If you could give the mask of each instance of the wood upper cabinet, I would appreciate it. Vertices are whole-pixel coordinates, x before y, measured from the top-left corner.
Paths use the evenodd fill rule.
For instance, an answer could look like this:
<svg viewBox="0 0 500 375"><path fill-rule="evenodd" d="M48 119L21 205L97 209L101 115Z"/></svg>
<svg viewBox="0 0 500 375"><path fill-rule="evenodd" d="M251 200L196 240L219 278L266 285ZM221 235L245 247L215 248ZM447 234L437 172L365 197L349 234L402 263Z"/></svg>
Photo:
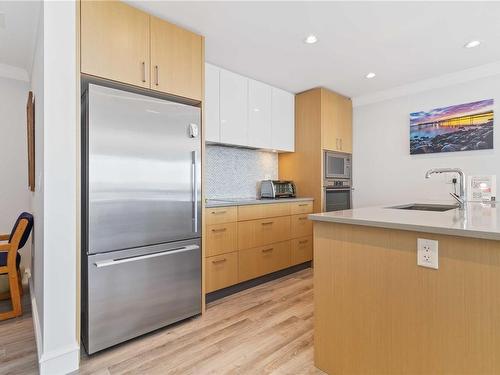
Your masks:
<svg viewBox="0 0 500 375"><path fill-rule="evenodd" d="M322 89L321 92L321 119L322 145L323 149L351 153L352 151L352 106L351 99L342 96L331 91Z"/></svg>
<svg viewBox="0 0 500 375"><path fill-rule="evenodd" d="M87 74L148 88L150 87L150 40L149 15L119 1L81 1L81 71Z"/></svg>
<svg viewBox="0 0 500 375"><path fill-rule="evenodd" d="M341 151L343 152L352 153L352 100L349 98L341 96L338 102L338 114L337 118L339 130L340 141Z"/></svg>
<svg viewBox="0 0 500 375"><path fill-rule="evenodd" d="M82 73L154 90L187 98L201 101L203 97L203 37L143 12L120 1L81 1L81 69Z"/></svg>
<svg viewBox="0 0 500 375"><path fill-rule="evenodd" d="M151 36L151 89L192 99L202 100L203 42L202 36L181 28L158 18L151 16L150 22Z"/></svg>
<svg viewBox="0 0 500 375"><path fill-rule="evenodd" d="M248 144L253 147L269 149L272 148L271 129L271 97L272 91L270 86L260 82L250 79L248 85Z"/></svg>

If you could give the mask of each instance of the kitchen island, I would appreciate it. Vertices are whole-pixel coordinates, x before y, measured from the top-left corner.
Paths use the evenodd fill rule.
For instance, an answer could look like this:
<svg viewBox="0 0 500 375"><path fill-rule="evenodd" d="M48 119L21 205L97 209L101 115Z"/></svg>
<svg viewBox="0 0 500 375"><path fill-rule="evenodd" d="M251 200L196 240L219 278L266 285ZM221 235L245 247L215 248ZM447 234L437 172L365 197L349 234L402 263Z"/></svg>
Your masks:
<svg viewBox="0 0 500 375"><path fill-rule="evenodd" d="M308 215L314 223L315 366L330 374L500 374L500 206L494 204L468 203L465 210L453 209L443 212L416 211L396 208L375 207ZM438 240L438 269L417 266L417 238Z"/></svg>

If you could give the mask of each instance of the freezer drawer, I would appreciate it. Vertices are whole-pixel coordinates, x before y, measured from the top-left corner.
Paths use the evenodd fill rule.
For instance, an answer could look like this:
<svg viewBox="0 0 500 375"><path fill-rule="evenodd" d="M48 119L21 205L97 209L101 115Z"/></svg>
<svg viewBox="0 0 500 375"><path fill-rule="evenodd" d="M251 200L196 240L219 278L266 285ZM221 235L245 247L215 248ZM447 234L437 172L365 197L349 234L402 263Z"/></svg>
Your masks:
<svg viewBox="0 0 500 375"><path fill-rule="evenodd" d="M88 353L90 354L143 334L197 314L201 313L201 256L200 243L198 239L89 256L87 264L88 280L88 289L83 296L87 298L83 326L83 340Z"/></svg>

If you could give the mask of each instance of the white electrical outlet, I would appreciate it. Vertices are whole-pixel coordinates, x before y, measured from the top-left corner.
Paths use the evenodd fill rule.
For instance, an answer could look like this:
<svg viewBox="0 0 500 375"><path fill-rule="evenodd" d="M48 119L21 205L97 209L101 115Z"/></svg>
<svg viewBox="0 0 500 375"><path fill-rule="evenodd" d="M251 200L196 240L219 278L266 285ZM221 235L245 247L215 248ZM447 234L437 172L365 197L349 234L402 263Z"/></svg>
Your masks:
<svg viewBox="0 0 500 375"><path fill-rule="evenodd" d="M417 238L417 265L434 269L438 269L439 265L438 260L438 241L434 240Z"/></svg>

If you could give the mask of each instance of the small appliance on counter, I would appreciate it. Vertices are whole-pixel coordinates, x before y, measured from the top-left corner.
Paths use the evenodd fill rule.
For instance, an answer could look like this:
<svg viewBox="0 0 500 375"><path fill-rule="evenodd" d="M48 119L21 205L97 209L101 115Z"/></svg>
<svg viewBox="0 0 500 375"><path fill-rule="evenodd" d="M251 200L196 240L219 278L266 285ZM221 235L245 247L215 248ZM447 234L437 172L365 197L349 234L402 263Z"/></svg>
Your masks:
<svg viewBox="0 0 500 375"><path fill-rule="evenodd" d="M261 183L261 193L260 197L268 199L291 198L296 198L296 191L295 184L291 181L269 180L263 180Z"/></svg>

